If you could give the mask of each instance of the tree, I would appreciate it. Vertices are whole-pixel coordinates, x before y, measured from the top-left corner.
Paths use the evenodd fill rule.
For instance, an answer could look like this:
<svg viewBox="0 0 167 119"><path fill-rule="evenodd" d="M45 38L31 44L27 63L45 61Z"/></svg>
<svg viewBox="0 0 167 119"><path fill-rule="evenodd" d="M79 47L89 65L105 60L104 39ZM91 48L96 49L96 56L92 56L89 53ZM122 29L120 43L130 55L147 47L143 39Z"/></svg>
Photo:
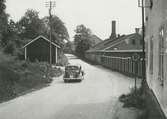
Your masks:
<svg viewBox="0 0 167 119"><path fill-rule="evenodd" d="M91 46L91 39L90 41L91 35L91 31L88 27L87 29L84 25L78 25L76 28L75 33L76 31L76 33L74 37L75 49L76 54L81 57L84 57L85 51L89 49Z"/></svg>
<svg viewBox="0 0 167 119"><path fill-rule="evenodd" d="M3 40L1 39L5 37L3 36L7 29L8 19L8 14L5 13L6 6L5 5L5 0L0 0L0 40L2 42L1 40Z"/></svg>
<svg viewBox="0 0 167 119"><path fill-rule="evenodd" d="M12 20L11 19L8 23L8 16L9 16L5 11L6 7L5 4L5 0L0 0L0 44L3 49L5 53L13 54L14 53L17 46L18 44L19 46L19 39L15 31L16 27L15 22Z"/></svg>
<svg viewBox="0 0 167 119"><path fill-rule="evenodd" d="M43 25L44 25L41 19L40 19L38 14L39 14L38 12L32 9L28 9L25 14L18 23L18 26L21 38L33 39L34 38L41 34L42 34L43 30Z"/></svg>
<svg viewBox="0 0 167 119"><path fill-rule="evenodd" d="M3 47L7 45L9 41L14 41L19 39L18 36L16 28L16 25L14 21L12 20L10 20L7 25L6 28L7 26L6 31L3 35L4 36L1 41L1 44Z"/></svg>
<svg viewBox="0 0 167 119"><path fill-rule="evenodd" d="M10 54L14 54L16 52L16 48L20 48L23 43L21 41L20 37L19 37L16 23L12 20L10 20L7 26L7 30L6 31L3 35L4 36L1 41L2 41L1 44L3 46L4 50L5 53Z"/></svg>
<svg viewBox="0 0 167 119"><path fill-rule="evenodd" d="M68 41L69 39L69 35L67 29L65 25L60 18L56 16L52 16L51 22L52 26L52 38L53 42L55 42L59 44L64 44L64 40ZM49 17L45 17L42 19L45 25L45 29L44 33L46 33L49 37L50 28L49 21Z"/></svg>
<svg viewBox="0 0 167 119"><path fill-rule="evenodd" d="M73 49L72 46L73 48L73 43L70 41L69 41L66 43L65 44L63 51L66 53L73 53Z"/></svg>
<svg viewBox="0 0 167 119"><path fill-rule="evenodd" d="M5 4L5 0L0 0L0 14L4 13L5 8L6 8Z"/></svg>

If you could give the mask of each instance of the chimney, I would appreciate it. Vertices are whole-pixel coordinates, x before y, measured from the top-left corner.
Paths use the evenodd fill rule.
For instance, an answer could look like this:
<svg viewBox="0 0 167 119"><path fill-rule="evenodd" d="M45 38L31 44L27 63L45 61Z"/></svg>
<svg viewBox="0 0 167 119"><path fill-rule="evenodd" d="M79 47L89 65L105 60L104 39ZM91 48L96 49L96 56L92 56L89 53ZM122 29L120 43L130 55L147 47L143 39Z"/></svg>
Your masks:
<svg viewBox="0 0 167 119"><path fill-rule="evenodd" d="M135 33L139 34L139 30L141 30L139 28L135 28Z"/></svg>
<svg viewBox="0 0 167 119"><path fill-rule="evenodd" d="M116 20L112 21L112 32L110 38L111 39L116 38L116 21L114 21Z"/></svg>

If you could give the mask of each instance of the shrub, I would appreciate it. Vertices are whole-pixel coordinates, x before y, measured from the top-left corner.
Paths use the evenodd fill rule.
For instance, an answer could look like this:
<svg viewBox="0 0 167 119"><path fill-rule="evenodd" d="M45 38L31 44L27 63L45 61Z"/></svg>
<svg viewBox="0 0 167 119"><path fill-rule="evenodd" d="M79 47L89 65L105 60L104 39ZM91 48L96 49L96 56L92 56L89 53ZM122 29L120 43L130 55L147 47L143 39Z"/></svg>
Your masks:
<svg viewBox="0 0 167 119"><path fill-rule="evenodd" d="M56 76L61 75L61 70L57 68L55 68L53 69L48 63L42 62L44 63L37 62L33 63L26 61L24 61L16 60L16 58L11 56L6 55L1 52L0 53L0 101L2 101L16 97L19 94L23 92L40 86L45 85L51 82L52 80L51 76Z"/></svg>
<svg viewBox="0 0 167 119"><path fill-rule="evenodd" d="M140 109L146 108L145 107L145 103L144 99L142 95L142 90L143 89L139 88L135 90L135 88L132 88L129 94L126 95L124 94L119 97L119 100L124 103L123 107L134 107Z"/></svg>
<svg viewBox="0 0 167 119"><path fill-rule="evenodd" d="M4 52L8 54L14 54L15 50L16 52L16 47L14 43L15 42L9 42L4 49Z"/></svg>
<svg viewBox="0 0 167 119"><path fill-rule="evenodd" d="M60 58L57 59L59 59L57 64L55 65L59 66L63 66L67 64L68 64L68 59L64 54L60 54L62 55L58 57Z"/></svg>

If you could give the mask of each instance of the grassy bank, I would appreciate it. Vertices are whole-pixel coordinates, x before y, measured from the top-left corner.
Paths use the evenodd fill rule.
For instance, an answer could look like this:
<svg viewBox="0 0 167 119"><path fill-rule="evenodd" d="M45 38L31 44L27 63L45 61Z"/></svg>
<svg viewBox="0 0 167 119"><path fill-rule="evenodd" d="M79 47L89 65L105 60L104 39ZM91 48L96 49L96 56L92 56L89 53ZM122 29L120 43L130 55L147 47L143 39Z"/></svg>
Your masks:
<svg viewBox="0 0 167 119"><path fill-rule="evenodd" d="M119 97L119 101L123 103L123 107L126 108L130 108L128 109L132 108L134 110L138 110L138 114L136 118L137 119L148 119L147 114L147 109L146 100L143 94L142 88L136 88L138 89L132 88L130 93L125 95L126 94L124 94Z"/></svg>
<svg viewBox="0 0 167 119"><path fill-rule="evenodd" d="M17 60L15 57L7 56L2 53L0 53L0 102L1 102L14 98L18 96L24 92L41 87L50 83L51 81L52 83L52 78L50 77L62 75L60 74L62 73L61 69L55 68L50 67L47 63L40 63L38 62L34 63L23 61Z"/></svg>

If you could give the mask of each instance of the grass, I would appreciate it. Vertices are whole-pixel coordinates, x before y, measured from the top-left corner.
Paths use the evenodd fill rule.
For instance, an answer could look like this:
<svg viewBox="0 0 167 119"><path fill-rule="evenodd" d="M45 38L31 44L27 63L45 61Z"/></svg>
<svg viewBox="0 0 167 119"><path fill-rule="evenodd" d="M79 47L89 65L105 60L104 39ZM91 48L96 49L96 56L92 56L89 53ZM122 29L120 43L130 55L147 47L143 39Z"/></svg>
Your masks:
<svg viewBox="0 0 167 119"><path fill-rule="evenodd" d="M148 110L145 97L144 97L143 93L142 88L137 88L135 91L135 88L132 88L129 94L124 95L126 94L124 94L119 97L119 101L123 103L123 107L126 108L135 108L140 110L140 114L138 115L137 119L148 119Z"/></svg>
<svg viewBox="0 0 167 119"><path fill-rule="evenodd" d="M124 94L119 97L120 102L123 102L123 107L134 107L138 109L144 109L145 107L145 101L143 95L142 97L142 92L141 88L137 88L136 90L133 88L132 88L130 93L126 95Z"/></svg>
<svg viewBox="0 0 167 119"><path fill-rule="evenodd" d="M55 76L60 76L62 73L61 69L57 68L53 68L51 67L46 63L45 62L41 63L38 62L34 63L23 61L18 60L14 57L5 55L4 54L0 52L0 102L2 102L16 97L23 93L23 92L46 85L52 82L52 77Z"/></svg>

